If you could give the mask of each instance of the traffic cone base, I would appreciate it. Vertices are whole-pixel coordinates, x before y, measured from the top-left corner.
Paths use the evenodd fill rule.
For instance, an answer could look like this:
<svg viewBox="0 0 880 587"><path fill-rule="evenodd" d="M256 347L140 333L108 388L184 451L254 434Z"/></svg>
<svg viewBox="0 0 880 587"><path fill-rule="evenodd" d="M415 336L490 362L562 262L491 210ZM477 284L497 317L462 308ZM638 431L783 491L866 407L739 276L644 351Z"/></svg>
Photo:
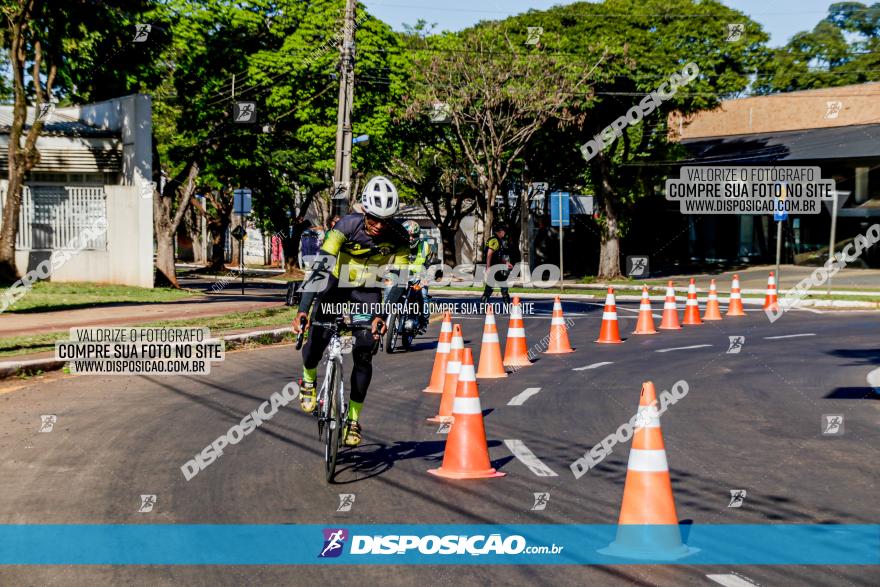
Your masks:
<svg viewBox="0 0 880 587"><path fill-rule="evenodd" d="M453 408L453 422L447 437L441 466L436 469L431 469L427 472L436 476L453 479L471 479L500 477L506 475L492 467L489 457L481 406L476 381L471 350L464 349Z"/></svg>

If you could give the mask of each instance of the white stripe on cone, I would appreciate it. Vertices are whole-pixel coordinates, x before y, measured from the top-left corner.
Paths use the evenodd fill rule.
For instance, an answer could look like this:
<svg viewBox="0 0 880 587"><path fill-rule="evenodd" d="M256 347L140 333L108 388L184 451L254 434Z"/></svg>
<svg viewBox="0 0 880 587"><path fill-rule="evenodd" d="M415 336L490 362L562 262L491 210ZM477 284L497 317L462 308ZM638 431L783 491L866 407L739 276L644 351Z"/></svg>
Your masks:
<svg viewBox="0 0 880 587"><path fill-rule="evenodd" d="M476 415L482 413L480 401L478 397L457 397L454 399L453 410L453 415Z"/></svg>
<svg viewBox="0 0 880 587"><path fill-rule="evenodd" d="M520 327L514 327L508 329L508 337L524 337L525 335L524 328Z"/></svg>
<svg viewBox="0 0 880 587"><path fill-rule="evenodd" d="M485 324L490 324L494 325L496 324L495 319L493 314L488 314L486 317Z"/></svg>
<svg viewBox="0 0 880 587"><path fill-rule="evenodd" d="M460 373L461 365L461 361L447 361L447 368L446 373L451 374L456 374Z"/></svg>
<svg viewBox="0 0 880 587"><path fill-rule="evenodd" d="M659 413L657 407L645 406L640 406L638 409L638 417L639 421L643 422L645 428L660 428Z"/></svg>
<svg viewBox="0 0 880 587"><path fill-rule="evenodd" d="M730 297L730 299L741 299L741 295L740 292L731 292Z"/></svg>
<svg viewBox="0 0 880 587"><path fill-rule="evenodd" d="M462 350L464 349L463 342L463 338L459 337L454 337L451 342L451 348L454 349L458 349Z"/></svg>
<svg viewBox="0 0 880 587"><path fill-rule="evenodd" d="M450 342L440 342L439 344L438 342L437 352L440 353L448 353L450 352L451 344Z"/></svg>
<svg viewBox="0 0 880 587"><path fill-rule="evenodd" d="M471 364L461 364L460 368L458 381L473 382L476 382L474 366Z"/></svg>
<svg viewBox="0 0 880 587"><path fill-rule="evenodd" d="M561 317L552 317L551 321L551 325L565 325L565 319Z"/></svg>
<svg viewBox="0 0 880 587"><path fill-rule="evenodd" d="M605 311L607 312L603 312L603 320L617 320L617 316L616 312L612 311L610 312Z"/></svg>
<svg viewBox="0 0 880 587"><path fill-rule="evenodd" d="M668 467L665 450L645 450L632 448L630 452L628 463L628 470L643 472L668 472Z"/></svg>
<svg viewBox="0 0 880 587"><path fill-rule="evenodd" d="M452 332L452 324L451 322L443 321L441 325L441 332Z"/></svg>
<svg viewBox="0 0 880 587"><path fill-rule="evenodd" d="M497 332L491 333L484 333L482 340L483 343L499 343L499 338Z"/></svg>

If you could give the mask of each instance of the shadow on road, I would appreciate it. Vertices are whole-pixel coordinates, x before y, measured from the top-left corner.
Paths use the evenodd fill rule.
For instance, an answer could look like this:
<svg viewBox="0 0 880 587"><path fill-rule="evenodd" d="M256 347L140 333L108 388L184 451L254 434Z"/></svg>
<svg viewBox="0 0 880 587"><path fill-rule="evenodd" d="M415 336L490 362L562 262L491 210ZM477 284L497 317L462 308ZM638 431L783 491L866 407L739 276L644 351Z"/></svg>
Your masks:
<svg viewBox="0 0 880 587"><path fill-rule="evenodd" d="M398 441L391 445L382 443L366 444L354 449L346 449L339 455L334 483L343 485L366 480L381 475L389 470L399 461L416 458L430 464L432 468L439 467L442 462L446 441L445 440L415 442L411 441ZM508 456L492 462L494 468L499 469L514 457ZM500 446L501 441L488 441L488 447Z"/></svg>

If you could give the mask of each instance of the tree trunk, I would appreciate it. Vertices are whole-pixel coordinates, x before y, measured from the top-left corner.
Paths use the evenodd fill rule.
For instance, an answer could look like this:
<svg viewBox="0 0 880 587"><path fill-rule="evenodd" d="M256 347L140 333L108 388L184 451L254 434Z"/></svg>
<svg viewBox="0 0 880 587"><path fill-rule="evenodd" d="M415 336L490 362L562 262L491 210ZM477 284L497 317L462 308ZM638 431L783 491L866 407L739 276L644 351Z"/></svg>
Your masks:
<svg viewBox="0 0 880 587"><path fill-rule="evenodd" d="M3 215L2 228L0 228L0 284L10 285L16 282L19 278L15 260L15 243L17 235L22 195L22 184L21 179L23 174L10 169L5 202L3 206ZM10 152L14 147L10 146ZM9 161L14 160L10 157Z"/></svg>
<svg viewBox="0 0 880 587"><path fill-rule="evenodd" d="M296 234L291 237L282 237L282 246L284 257L284 265L285 273L292 273L294 270L299 268L300 235Z"/></svg>
<svg viewBox="0 0 880 587"><path fill-rule="evenodd" d="M456 266L456 247L455 238L458 231L440 226L439 229L441 233L441 238L443 246L443 263L451 267Z"/></svg>
<svg viewBox="0 0 880 587"><path fill-rule="evenodd" d="M167 184L153 193L154 224L154 232L157 245L154 284L158 286L167 286L179 288L175 268L175 260L174 237L191 203L192 196L195 191L195 183L201 168L197 162L192 161L185 170L186 174L181 186L174 192L178 198L176 211L173 209L174 199L171 195L165 195L164 191L168 189Z"/></svg>
<svg viewBox="0 0 880 587"><path fill-rule="evenodd" d="M199 213L193 208L187 213L185 222L187 233L191 241L193 250L193 262L197 265L205 266L207 258L205 247L205 240L202 233L202 219Z"/></svg>
<svg viewBox="0 0 880 587"><path fill-rule="evenodd" d="M603 200L605 223L601 238L599 266L598 271L598 277L606 279L613 279L621 276L619 257L620 256L619 235L619 225L616 211L613 206L611 198L606 196Z"/></svg>
<svg viewBox="0 0 880 587"><path fill-rule="evenodd" d="M175 266L175 257L173 233L171 233L166 230L156 231L156 241L157 245L156 260L156 273L154 282L156 286L163 287L179 287L176 277Z"/></svg>
<svg viewBox="0 0 880 587"><path fill-rule="evenodd" d="M208 230L210 235L212 246L210 263L207 269L218 272L225 270L225 250L227 227L228 229L231 220L227 217L221 217L217 218L211 218L208 222Z"/></svg>

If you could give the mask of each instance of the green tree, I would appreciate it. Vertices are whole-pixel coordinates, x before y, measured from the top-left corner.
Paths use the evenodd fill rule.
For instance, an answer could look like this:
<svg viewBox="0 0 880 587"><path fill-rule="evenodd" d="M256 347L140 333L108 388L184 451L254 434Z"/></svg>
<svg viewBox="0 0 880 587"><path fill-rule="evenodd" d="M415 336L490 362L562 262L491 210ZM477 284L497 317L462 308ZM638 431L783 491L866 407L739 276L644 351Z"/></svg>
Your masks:
<svg viewBox="0 0 880 587"><path fill-rule="evenodd" d="M785 46L772 50L768 59L762 66L763 72L755 84L755 92L761 94L856 84L880 80L880 2L870 6L857 2L843 2L830 5L828 16L817 24L812 31L800 32L793 36Z"/></svg>
<svg viewBox="0 0 880 587"><path fill-rule="evenodd" d="M139 86L148 73L155 46L135 52L133 23L148 22L156 2L113 0L97 3L80 0L3 0L0 6L6 19L6 27L2 30L3 44L12 78L13 118L9 136L8 159L8 182L0 232L0 283L12 283L19 278L15 260L15 246L25 177L39 162L40 156L35 144L43 129L45 117L39 115L42 105L96 95L99 87L108 92L118 92ZM111 53L105 53L110 45L117 49Z"/></svg>
<svg viewBox="0 0 880 587"><path fill-rule="evenodd" d="M748 87L749 77L765 54L763 44L768 38L754 21L714 0L607 0L602 3L576 3L540 12L532 12L505 20L505 26L525 37L527 26L542 26L544 50L565 53L587 65L599 49L607 54L602 67L595 71L590 81L595 100L565 105L574 113L581 113L579 128L558 133L552 130L552 122L538 139L552 150L542 153L530 152L532 175L540 180L540 171L591 189L597 205L600 240L599 275L605 279L620 276L620 238L627 230L628 216L636 202L653 194L655 185L662 179L663 164L677 157L676 145L670 142L667 120L671 112L687 114L715 107L724 97L732 97ZM617 140L596 153L585 166L579 147L609 126L691 61L699 67L700 75L638 122L628 126ZM741 40L727 42L728 23L742 23L745 30ZM558 162L571 161L571 169Z"/></svg>

